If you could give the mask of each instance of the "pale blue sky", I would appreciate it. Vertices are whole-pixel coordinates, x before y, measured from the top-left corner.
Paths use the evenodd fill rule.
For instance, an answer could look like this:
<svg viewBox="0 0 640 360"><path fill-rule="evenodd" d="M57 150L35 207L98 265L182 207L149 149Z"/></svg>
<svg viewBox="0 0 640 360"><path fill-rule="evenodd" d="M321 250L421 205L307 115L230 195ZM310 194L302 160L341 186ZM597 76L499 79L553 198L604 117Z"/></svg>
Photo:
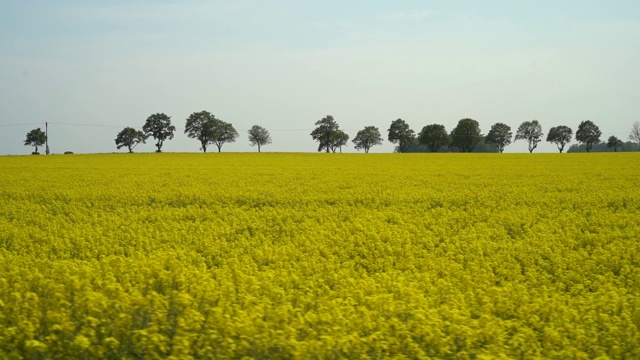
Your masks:
<svg viewBox="0 0 640 360"><path fill-rule="evenodd" d="M378 126L386 139L386 131L393 119L404 118L417 133L425 124L440 123L450 131L461 118L470 117L478 120L485 134L495 122L507 123L514 131L522 121L538 119L546 133L551 126L566 125L575 129L582 120L590 119L600 126L605 138L613 134L626 141L632 123L640 120L640 2L636 1L422 1L160 1L0 0L0 154L28 154L32 149L22 145L27 131L49 121L51 151L58 154L67 150L82 153L117 151L113 139L124 126L141 127L148 116L159 111L168 114L178 129L175 139L165 143L164 151L198 151L199 143L183 134L185 119L194 111L207 110L236 127L240 135L236 143L224 145L223 151L256 151L248 145L246 130L256 123L270 129L274 142L263 151L315 151L317 147L309 135L316 121L330 113L351 137L366 125ZM527 152L527 144L521 140L507 147L508 152ZM536 152L556 152L553 144L543 143ZM387 142L371 152L391 152L394 146ZM155 149L151 141L135 150L148 153ZM345 151L355 151L351 142Z"/></svg>

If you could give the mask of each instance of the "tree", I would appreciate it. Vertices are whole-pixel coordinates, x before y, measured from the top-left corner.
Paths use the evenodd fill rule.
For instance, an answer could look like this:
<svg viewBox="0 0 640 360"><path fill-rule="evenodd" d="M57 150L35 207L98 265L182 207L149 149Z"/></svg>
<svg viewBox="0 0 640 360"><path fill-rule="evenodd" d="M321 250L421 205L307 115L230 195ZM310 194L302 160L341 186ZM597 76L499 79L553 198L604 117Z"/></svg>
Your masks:
<svg viewBox="0 0 640 360"><path fill-rule="evenodd" d="M590 151L593 145L599 143L600 141L601 132L598 126L596 126L591 120L587 120L581 122L576 133L576 140L584 144L585 144L587 152L591 152Z"/></svg>
<svg viewBox="0 0 640 360"><path fill-rule="evenodd" d="M123 147L128 147L129 153L133 153L133 149L140 143L146 143L147 136L143 132L130 127L126 127L121 131L118 134L115 140L116 146L117 144L117 149L121 149Z"/></svg>
<svg viewBox="0 0 640 360"><path fill-rule="evenodd" d="M218 152L221 152L221 147L226 143L233 143L238 138L238 134L234 127L229 123L223 121L219 119L214 118L211 122L210 130L211 134L211 141L218 148Z"/></svg>
<svg viewBox="0 0 640 360"><path fill-rule="evenodd" d="M537 149L537 145L542 139L543 134L541 126L537 120L530 121L526 121L521 124L518 129L514 140L526 140L528 143L528 149L531 154L536 147Z"/></svg>
<svg viewBox="0 0 640 360"><path fill-rule="evenodd" d="M558 148L560 153L562 153L565 147L572 139L573 132L572 129L567 126L557 126L550 129L546 139L546 141L556 144Z"/></svg>
<svg viewBox="0 0 640 360"><path fill-rule="evenodd" d="M332 152L335 153L337 149L340 149L340 153L342 153L342 146L346 146L347 143L349 139L349 135L342 131L342 130L338 130L332 134L331 139L330 147Z"/></svg>
<svg viewBox="0 0 640 360"><path fill-rule="evenodd" d="M634 142L640 146L640 122L636 121L632 126L631 133L630 131L629 140L633 141Z"/></svg>
<svg viewBox="0 0 640 360"><path fill-rule="evenodd" d="M380 133L378 128L374 126L368 126L358 132L355 137L352 141L355 145L355 149L359 150L362 149L367 153L368 153L371 147L375 145L381 145L383 140Z"/></svg>
<svg viewBox="0 0 640 360"><path fill-rule="evenodd" d="M476 146L481 142L482 138L480 131L479 123L475 120L468 118L459 120L457 126L452 131L450 135L451 139L451 145L457 147L462 152L472 152Z"/></svg>
<svg viewBox="0 0 640 360"><path fill-rule="evenodd" d="M157 147L156 152L160 153L164 141L173 139L175 130L176 130L175 126L171 125L171 118L163 113L157 113L148 117L142 129L147 137L152 137L157 141L155 146Z"/></svg>
<svg viewBox="0 0 640 360"><path fill-rule="evenodd" d="M501 154L505 147L512 143L512 135L511 128L507 125L503 123L495 123L491 128L491 129L485 138L485 143L497 145L496 146Z"/></svg>
<svg viewBox="0 0 640 360"><path fill-rule="evenodd" d="M608 139L606 146L609 148L613 148L615 153L616 151L617 153L617 149L622 147L624 145L623 141L619 139L615 136L610 136Z"/></svg>
<svg viewBox="0 0 640 360"><path fill-rule="evenodd" d="M39 154L38 147L45 145L47 139L45 133L40 129L42 128L38 128L30 131L26 134L26 138L24 144L26 146L34 146L35 150L32 154Z"/></svg>
<svg viewBox="0 0 640 360"><path fill-rule="evenodd" d="M261 146L273 143L272 142L272 139L267 129L264 128L258 125L254 125L251 129L248 130L248 135L251 147L252 146L258 145L258 152L261 152Z"/></svg>
<svg viewBox="0 0 640 360"><path fill-rule="evenodd" d="M415 133L409 126L405 121L399 118L391 123L390 129L389 127L388 132L388 139L390 142L398 145L398 150L400 153L404 153L415 139Z"/></svg>
<svg viewBox="0 0 640 360"><path fill-rule="evenodd" d="M422 145L426 146L430 152L438 152L439 149L444 146L448 146L450 142L450 138L444 126L445 125L434 124L424 126L418 135L418 142Z"/></svg>
<svg viewBox="0 0 640 360"><path fill-rule="evenodd" d="M188 137L197 139L201 144L201 149L205 154L208 145L212 143L212 129L215 116L205 110L200 112L194 112L187 118L184 132Z"/></svg>
<svg viewBox="0 0 640 360"><path fill-rule="evenodd" d="M328 115L323 118L314 124L318 127L312 131L311 135L314 140L319 142L318 150L320 153L324 148L328 154L332 149L333 143L335 142L336 134L339 130L339 127L337 123L331 115Z"/></svg>

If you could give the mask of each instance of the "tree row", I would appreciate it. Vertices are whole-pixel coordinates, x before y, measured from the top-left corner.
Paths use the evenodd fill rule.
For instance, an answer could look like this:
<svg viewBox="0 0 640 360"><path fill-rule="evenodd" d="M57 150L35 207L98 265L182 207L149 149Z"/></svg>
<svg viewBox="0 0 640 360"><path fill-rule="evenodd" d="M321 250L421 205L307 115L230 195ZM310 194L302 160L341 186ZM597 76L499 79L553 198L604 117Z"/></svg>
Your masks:
<svg viewBox="0 0 640 360"><path fill-rule="evenodd" d="M396 145L396 151L403 153L418 145L431 152L446 151L472 152L480 144L487 144L493 146L495 150L501 152L514 141L522 140L527 142L529 153L533 152L544 138L541 124L536 120L522 122L514 135L511 127L503 123L494 124L486 135L482 135L478 121L468 118L460 120L454 129L448 132L442 124L425 125L417 135L403 119L393 120L387 132L387 140ZM222 121L207 111L193 112L186 120L184 133L190 138L196 139L200 144L200 149L205 153L210 145L215 145L220 153L223 144L235 142L239 136L232 124ZM140 131L128 126L118 133L115 142L117 149L126 148L131 152L139 143L145 143L150 137L155 140L156 152L160 152L165 141L173 139L176 128L171 123L171 118L163 113L157 113L148 117ZM313 140L318 142L318 151L335 152L348 145L349 135L340 129L339 125L330 114L315 123L316 128L310 134ZM575 133L575 138L589 153L595 144L601 144L600 138L602 134L598 126L588 119L581 122ZM382 144L383 138L378 128L374 126L367 126L356 134L352 141L356 150L363 150L366 154L374 146ZM555 144L561 154L573 139L574 133L570 127L562 125L549 128L545 141ZM273 143L268 129L255 124L248 132L248 139L251 146L256 146L259 153L262 146ZM38 147L46 144L46 134L38 127L27 133L25 145L35 147L34 154L38 154ZM640 122L634 122L628 139L640 145ZM622 147L623 141L612 135L605 145L615 151Z"/></svg>
<svg viewBox="0 0 640 360"><path fill-rule="evenodd" d="M438 124L425 125L417 135L404 120L398 119L392 122L388 130L388 141L396 145L396 152L408 152L412 146L418 144L427 148L429 152L436 152L454 147L459 152L472 152L481 143L494 145L497 151L501 152L514 141L522 140L528 142L528 149L531 154L544 138L542 127L537 120L523 122L518 128L514 137L510 126L503 123L495 123L486 135L482 135L478 121L468 118L460 120L455 128L447 132L444 125ZM332 116L329 115L316 122L316 128L311 134L312 138L319 143L318 151L335 152L347 144L349 136L341 130ZM575 139L586 147L586 152L590 152L593 146L600 143L601 131L592 121L587 120L580 123L575 134ZM368 126L357 133L356 137L352 140L358 150L362 149L367 153L372 146L381 144L383 139L378 128L373 126ZM561 154L567 145L572 141L574 132L569 126L560 125L550 128L545 140L556 145ZM640 144L640 122L635 122L629 136L630 140ZM607 146L617 151L624 143L616 137L612 136L608 138Z"/></svg>

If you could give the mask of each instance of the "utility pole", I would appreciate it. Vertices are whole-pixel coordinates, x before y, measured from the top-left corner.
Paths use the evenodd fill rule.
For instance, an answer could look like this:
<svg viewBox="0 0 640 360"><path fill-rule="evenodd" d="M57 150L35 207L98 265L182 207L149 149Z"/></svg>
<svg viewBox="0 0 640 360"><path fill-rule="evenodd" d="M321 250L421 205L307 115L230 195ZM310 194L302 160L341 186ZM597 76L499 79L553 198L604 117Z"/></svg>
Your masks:
<svg viewBox="0 0 640 360"><path fill-rule="evenodd" d="M46 155L49 155L50 153L49 147L48 144L48 122L45 122L45 135L46 151Z"/></svg>

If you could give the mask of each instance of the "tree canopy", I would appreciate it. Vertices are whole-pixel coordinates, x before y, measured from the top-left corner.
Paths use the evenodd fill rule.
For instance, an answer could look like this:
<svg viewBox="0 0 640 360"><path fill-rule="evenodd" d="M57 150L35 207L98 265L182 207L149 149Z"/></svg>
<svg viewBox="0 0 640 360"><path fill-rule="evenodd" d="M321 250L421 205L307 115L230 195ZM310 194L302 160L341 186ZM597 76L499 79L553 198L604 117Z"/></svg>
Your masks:
<svg viewBox="0 0 640 360"><path fill-rule="evenodd" d="M184 133L190 138L197 139L201 144L201 150L206 153L207 146L212 143L212 129L215 116L206 111L202 111L198 112L194 112L187 118Z"/></svg>
<svg viewBox="0 0 640 360"><path fill-rule="evenodd" d="M175 126L171 125L171 118L163 113L157 113L148 117L142 129L147 137L153 137L157 141L155 146L157 147L156 152L160 152L163 145L164 141L173 139L175 130L176 130Z"/></svg>
<svg viewBox="0 0 640 360"><path fill-rule="evenodd" d="M347 143L349 139L349 135L345 133L345 132L341 130L338 130L332 134L331 139L330 148L331 146L331 151L335 153L337 149L340 149L340 152L342 152L342 146L346 146Z"/></svg>
<svg viewBox="0 0 640 360"><path fill-rule="evenodd" d="M126 127L118 133L115 142L117 146L117 149L121 149L122 147L126 147L131 154L134 148L140 143L146 143L147 136L143 132L130 127Z"/></svg>
<svg viewBox="0 0 640 360"><path fill-rule="evenodd" d="M336 142L339 137L339 126L331 115L328 115L323 118L315 123L316 127L311 133L312 139L319 142L318 150L319 152L324 149L328 153L335 150L336 146Z"/></svg>
<svg viewBox="0 0 640 360"><path fill-rule="evenodd" d="M464 118L459 121L456 127L452 130L450 135L451 139L451 145L457 147L462 152L472 152L474 149L482 140L479 124L477 121L469 118Z"/></svg>
<svg viewBox="0 0 640 360"><path fill-rule="evenodd" d="M496 145L500 153L502 153L505 147L511 144L512 135L511 128L507 125L503 123L495 123L491 128L484 140L487 143Z"/></svg>
<svg viewBox="0 0 640 360"><path fill-rule="evenodd" d="M47 140L46 135L41 129L42 128L38 128L30 131L26 134L26 138L24 142L24 146L34 146L35 149L34 154L39 154L38 147L45 145Z"/></svg>
<svg viewBox="0 0 640 360"><path fill-rule="evenodd" d="M565 147L572 139L573 132L571 128L562 125L560 126L552 127L549 132L545 141L556 144L558 148L560 153L562 153Z"/></svg>
<svg viewBox="0 0 640 360"><path fill-rule="evenodd" d="M526 140L528 143L528 149L531 154L535 148L536 149L538 144L542 139L543 134L541 126L537 120L523 122L519 127L516 133L515 140Z"/></svg>
<svg viewBox="0 0 640 360"><path fill-rule="evenodd" d="M590 152L593 145L599 143L601 134L599 127L589 120L581 122L576 133L576 140L585 145L587 152Z"/></svg>
<svg viewBox="0 0 640 360"><path fill-rule="evenodd" d="M378 128L374 126L367 126L362 130L358 131L355 137L352 141L354 144L356 150L364 150L367 154L372 146L383 144L382 143L383 139Z"/></svg>
<svg viewBox="0 0 640 360"><path fill-rule="evenodd" d="M257 146L259 152L261 152L261 146L273 143L272 142L272 139L267 129L263 127L258 125L254 125L251 129L248 130L248 135L249 141L251 146Z"/></svg>
<svg viewBox="0 0 640 360"><path fill-rule="evenodd" d="M418 135L418 142L422 145L426 146L430 152L438 152L440 148L450 145L450 138L444 126L439 124L429 124L431 125L424 126Z"/></svg>
<svg viewBox="0 0 640 360"><path fill-rule="evenodd" d="M399 118L399 119L393 121L388 131L388 141L394 144L398 144L398 150L400 153L404 153L415 139L415 133L405 121Z"/></svg>
<svg viewBox="0 0 640 360"><path fill-rule="evenodd" d="M616 151L624 145L623 141L619 139L615 136L610 136L608 139L607 144L606 144L608 148L613 148L615 153Z"/></svg>
<svg viewBox="0 0 640 360"><path fill-rule="evenodd" d="M214 117L208 124L207 129L210 133L210 139L211 143L215 144L220 153L222 146L226 143L233 143L238 138L238 134L232 124L228 123Z"/></svg>

